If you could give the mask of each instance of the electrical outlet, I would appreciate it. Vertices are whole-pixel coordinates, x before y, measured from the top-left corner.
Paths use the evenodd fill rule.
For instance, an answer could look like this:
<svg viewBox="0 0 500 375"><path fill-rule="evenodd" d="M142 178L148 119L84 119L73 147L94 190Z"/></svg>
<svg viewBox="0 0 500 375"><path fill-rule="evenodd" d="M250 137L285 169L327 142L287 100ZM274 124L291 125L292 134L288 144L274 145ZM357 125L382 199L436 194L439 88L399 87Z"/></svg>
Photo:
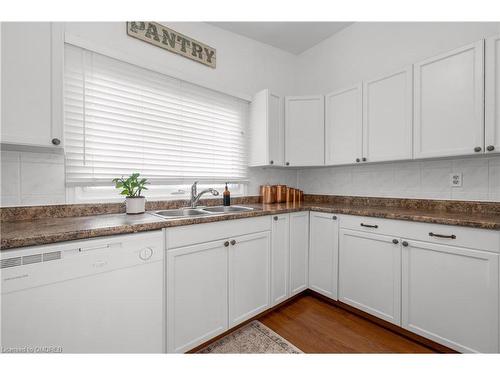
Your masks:
<svg viewBox="0 0 500 375"><path fill-rule="evenodd" d="M450 174L450 186L453 187L462 187L462 173L454 173Z"/></svg>

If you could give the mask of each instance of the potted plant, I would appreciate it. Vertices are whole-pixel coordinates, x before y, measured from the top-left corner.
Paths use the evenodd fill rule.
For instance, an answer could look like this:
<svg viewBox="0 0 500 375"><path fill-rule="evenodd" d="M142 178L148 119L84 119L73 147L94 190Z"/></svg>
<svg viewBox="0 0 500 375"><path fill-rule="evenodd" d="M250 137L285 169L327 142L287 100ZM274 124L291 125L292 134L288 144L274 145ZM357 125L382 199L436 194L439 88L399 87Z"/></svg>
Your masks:
<svg viewBox="0 0 500 375"><path fill-rule="evenodd" d="M146 178L139 179L140 173L134 173L125 179L123 176L120 178L116 178L112 180L114 182L117 189L121 189L121 195L126 195L126 214L139 214L145 212L145 197L141 195L142 191L148 188L144 186L149 183Z"/></svg>

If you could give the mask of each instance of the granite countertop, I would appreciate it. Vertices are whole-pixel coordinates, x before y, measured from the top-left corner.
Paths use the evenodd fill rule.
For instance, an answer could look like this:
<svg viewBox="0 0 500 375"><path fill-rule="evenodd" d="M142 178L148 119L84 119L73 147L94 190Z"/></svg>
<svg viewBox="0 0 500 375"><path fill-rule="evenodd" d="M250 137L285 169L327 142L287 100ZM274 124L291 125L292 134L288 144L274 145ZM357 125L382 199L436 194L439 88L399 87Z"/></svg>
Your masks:
<svg viewBox="0 0 500 375"><path fill-rule="evenodd" d="M310 202L301 204L269 204L241 203L247 206L254 207L253 211L197 217L166 219L148 213L137 215L127 215L123 213L104 214L74 217L39 218L35 219L1 222L1 249L5 250L13 248L54 243L63 241L83 239L110 235L131 233L171 227L260 216L308 210L331 213L366 216L450 225L455 225L495 230L500 230L500 215L496 213L465 212L449 212L445 210L438 210L410 207L395 207L388 205L358 204L354 205L347 202Z"/></svg>

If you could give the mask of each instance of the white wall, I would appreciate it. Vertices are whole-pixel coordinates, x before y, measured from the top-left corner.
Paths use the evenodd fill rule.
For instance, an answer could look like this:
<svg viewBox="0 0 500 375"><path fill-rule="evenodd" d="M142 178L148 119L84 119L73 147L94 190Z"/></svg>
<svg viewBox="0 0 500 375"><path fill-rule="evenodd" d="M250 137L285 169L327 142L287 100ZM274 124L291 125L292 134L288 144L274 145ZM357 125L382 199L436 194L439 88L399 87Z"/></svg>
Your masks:
<svg viewBox="0 0 500 375"><path fill-rule="evenodd" d="M126 56L144 63L145 66L154 65L164 72L197 84L231 94L248 98L261 89L268 88L281 93L293 92L294 87L294 64L296 56L265 44L228 32L208 24L196 22L160 23L207 44L217 49L217 68L213 69L133 38L127 36L125 22L99 22L91 23L65 23L65 32L69 35L100 47L121 53ZM67 201L64 180L64 155L44 154L33 152L1 151L1 165L0 206L65 203ZM263 183L296 183L296 171L286 171L276 172L268 169L251 168L249 172L250 183L248 189L248 194L257 194L259 185Z"/></svg>
<svg viewBox="0 0 500 375"><path fill-rule="evenodd" d="M297 94L325 94L416 62L440 53L500 32L500 23L387 23L356 23L301 54L297 62ZM309 193L369 196L450 199L487 200L500 201L500 156L488 158L459 158L447 160L439 160L357 165L342 167L303 169L298 172L299 187ZM449 176L451 172L463 172L463 188L453 188L449 187Z"/></svg>

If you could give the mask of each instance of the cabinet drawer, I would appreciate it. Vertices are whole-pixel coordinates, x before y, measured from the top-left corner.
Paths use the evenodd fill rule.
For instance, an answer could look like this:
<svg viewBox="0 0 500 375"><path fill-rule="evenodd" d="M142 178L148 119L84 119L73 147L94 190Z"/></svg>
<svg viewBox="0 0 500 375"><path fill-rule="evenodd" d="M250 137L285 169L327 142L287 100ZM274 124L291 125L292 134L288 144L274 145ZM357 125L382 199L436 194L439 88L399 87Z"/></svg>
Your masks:
<svg viewBox="0 0 500 375"><path fill-rule="evenodd" d="M500 231L488 230L473 228L456 226L425 223L358 216L340 215L340 226L347 229L382 234L399 238L413 239L432 243L443 244L495 252L500 252Z"/></svg>
<svg viewBox="0 0 500 375"><path fill-rule="evenodd" d="M166 239L167 249L169 249L201 243L253 233L271 230L271 216L261 216L263 217L250 218L192 225L182 226L167 229Z"/></svg>

